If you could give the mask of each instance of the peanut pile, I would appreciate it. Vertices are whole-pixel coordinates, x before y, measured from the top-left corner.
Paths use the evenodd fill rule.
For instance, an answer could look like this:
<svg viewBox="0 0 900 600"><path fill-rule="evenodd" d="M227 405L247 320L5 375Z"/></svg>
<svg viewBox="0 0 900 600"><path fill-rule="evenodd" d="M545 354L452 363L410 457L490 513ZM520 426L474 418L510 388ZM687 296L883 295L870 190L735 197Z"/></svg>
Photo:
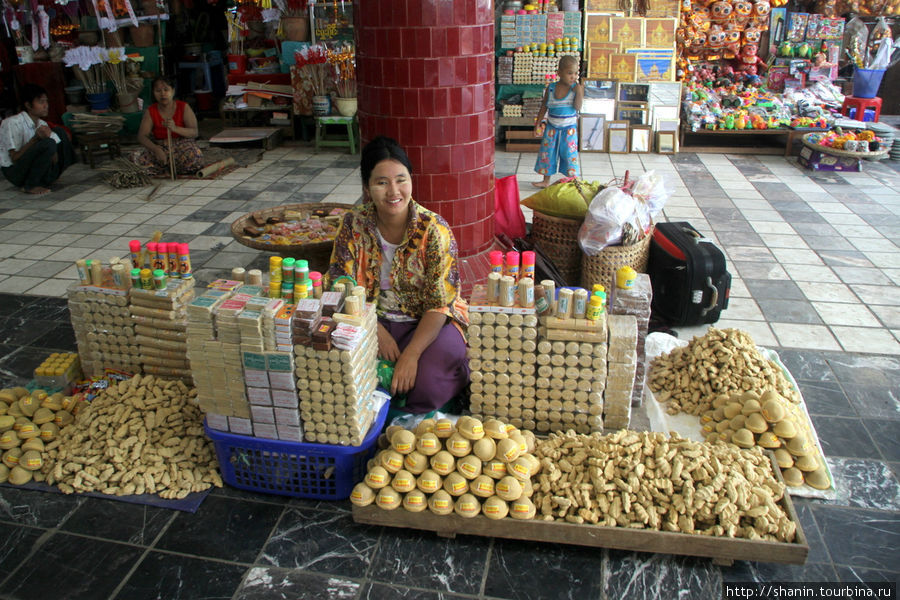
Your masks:
<svg viewBox="0 0 900 600"><path fill-rule="evenodd" d="M580 435L571 430L537 442L534 453L543 465L535 483L534 503L538 509L537 519L697 534L785 542L793 542L797 527L778 503L784 495L784 486L775 479L770 461L759 448L743 450L724 443L701 443L662 433L621 431L604 436L598 434Z"/></svg>
<svg viewBox="0 0 900 600"><path fill-rule="evenodd" d="M62 430L58 438L46 446L47 456L42 469L48 484L57 485L65 494L80 491L94 491L113 495L156 494L165 499L183 498L190 493L222 486L215 455L211 442L204 436L201 411L192 401L197 392L182 382L159 379L151 375L137 376L113 385L99 394L77 414L73 425Z"/></svg>
<svg viewBox="0 0 900 600"><path fill-rule="evenodd" d="M799 402L799 395L778 365L762 356L748 333L734 329L719 329L711 327L704 336L694 337L688 345L677 348L653 360L650 372L649 385L658 401L667 404L667 413L674 414L681 412L699 416L711 409L714 400L718 395L734 392L754 391L759 394L770 389L792 402Z"/></svg>

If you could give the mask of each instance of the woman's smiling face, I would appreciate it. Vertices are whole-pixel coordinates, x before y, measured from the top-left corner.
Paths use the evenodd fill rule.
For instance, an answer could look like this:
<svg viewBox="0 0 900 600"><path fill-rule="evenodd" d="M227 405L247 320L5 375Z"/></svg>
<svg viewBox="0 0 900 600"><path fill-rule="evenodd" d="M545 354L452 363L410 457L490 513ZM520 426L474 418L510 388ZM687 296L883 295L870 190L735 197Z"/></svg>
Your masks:
<svg viewBox="0 0 900 600"><path fill-rule="evenodd" d="M385 159L378 163L373 170L364 191L367 197L373 201L380 217L384 220L401 215L406 216L411 197L412 185L410 173L404 165L394 159Z"/></svg>

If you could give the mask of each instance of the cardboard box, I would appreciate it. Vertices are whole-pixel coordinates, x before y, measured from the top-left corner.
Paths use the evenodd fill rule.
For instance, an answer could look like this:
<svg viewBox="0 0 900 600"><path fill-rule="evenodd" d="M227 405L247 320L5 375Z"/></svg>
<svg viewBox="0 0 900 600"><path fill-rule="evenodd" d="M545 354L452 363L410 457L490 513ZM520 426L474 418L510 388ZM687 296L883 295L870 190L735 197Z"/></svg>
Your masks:
<svg viewBox="0 0 900 600"><path fill-rule="evenodd" d="M799 163L808 169L822 171L851 172L861 172L861 160L857 158L837 156L814 150L808 147L804 147L801 151L799 157Z"/></svg>

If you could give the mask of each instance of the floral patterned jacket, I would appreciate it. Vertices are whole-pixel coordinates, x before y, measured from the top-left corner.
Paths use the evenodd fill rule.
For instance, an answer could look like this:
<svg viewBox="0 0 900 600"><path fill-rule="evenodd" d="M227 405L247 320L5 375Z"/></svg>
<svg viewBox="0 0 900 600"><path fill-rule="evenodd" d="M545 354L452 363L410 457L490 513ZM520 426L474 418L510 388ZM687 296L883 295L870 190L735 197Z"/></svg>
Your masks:
<svg viewBox="0 0 900 600"><path fill-rule="evenodd" d="M396 252L390 271L391 285L399 300L400 310L404 315L419 319L427 312L434 311L447 315L460 327L468 326L468 305L461 295L457 245L448 224L441 216L411 200L409 222L405 236ZM343 216L335 241L330 264L324 284L328 290L338 277L348 275L354 278L358 285L365 287L369 301L378 298L382 255L376 230L375 205L367 202ZM378 315L383 317L383 309L378 307Z"/></svg>

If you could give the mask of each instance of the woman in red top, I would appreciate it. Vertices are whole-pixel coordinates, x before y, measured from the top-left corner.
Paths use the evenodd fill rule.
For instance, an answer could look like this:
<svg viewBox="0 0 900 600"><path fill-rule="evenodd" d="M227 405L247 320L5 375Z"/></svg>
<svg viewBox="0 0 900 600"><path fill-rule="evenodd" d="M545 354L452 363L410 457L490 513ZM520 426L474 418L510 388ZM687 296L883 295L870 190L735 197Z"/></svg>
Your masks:
<svg viewBox="0 0 900 600"><path fill-rule="evenodd" d="M167 129L171 134L176 172L180 174L193 174L203 166L202 153L194 140L198 134L197 118L189 105L182 101L174 99L174 82L169 78L158 76L153 80L152 89L156 102L145 111L138 132L137 139L144 148L134 158L135 163L145 168L151 176L166 176L169 172L169 159L167 143Z"/></svg>

